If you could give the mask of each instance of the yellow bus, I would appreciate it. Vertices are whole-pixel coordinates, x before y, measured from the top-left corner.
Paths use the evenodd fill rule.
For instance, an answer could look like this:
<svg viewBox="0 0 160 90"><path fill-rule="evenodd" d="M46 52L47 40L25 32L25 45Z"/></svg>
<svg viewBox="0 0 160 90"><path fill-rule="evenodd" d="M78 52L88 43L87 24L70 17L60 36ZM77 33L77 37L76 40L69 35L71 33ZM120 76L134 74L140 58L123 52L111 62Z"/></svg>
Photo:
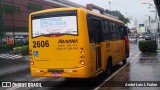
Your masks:
<svg viewBox="0 0 160 90"><path fill-rule="evenodd" d="M58 8L56 9L49 9L36 12L30 14L29 19L29 43L30 63L31 75L35 77L54 77L59 78L57 77L74 78L88 78L95 77L99 74L104 72L108 75L110 74L112 66L117 65L121 60L125 64L128 56L129 50L128 42L126 38L126 30L123 22L109 17L104 15L100 14L81 8Z"/></svg>

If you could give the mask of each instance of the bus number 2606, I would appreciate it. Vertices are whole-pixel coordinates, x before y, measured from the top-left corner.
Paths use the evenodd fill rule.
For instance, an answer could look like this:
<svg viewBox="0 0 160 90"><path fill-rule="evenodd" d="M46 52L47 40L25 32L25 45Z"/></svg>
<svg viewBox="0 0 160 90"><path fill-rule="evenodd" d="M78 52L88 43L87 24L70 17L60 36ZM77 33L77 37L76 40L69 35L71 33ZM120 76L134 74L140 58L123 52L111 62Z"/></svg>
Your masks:
<svg viewBox="0 0 160 90"><path fill-rule="evenodd" d="M38 46L38 48L43 47L49 47L49 41L47 40L45 41L33 41L33 48L37 48Z"/></svg>

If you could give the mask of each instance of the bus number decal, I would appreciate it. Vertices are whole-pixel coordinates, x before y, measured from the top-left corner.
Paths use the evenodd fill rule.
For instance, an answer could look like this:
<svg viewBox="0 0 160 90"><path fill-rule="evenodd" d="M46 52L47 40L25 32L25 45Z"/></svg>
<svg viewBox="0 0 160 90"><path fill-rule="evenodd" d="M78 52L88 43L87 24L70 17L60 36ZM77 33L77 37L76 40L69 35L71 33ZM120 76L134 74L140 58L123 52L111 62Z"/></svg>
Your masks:
<svg viewBox="0 0 160 90"><path fill-rule="evenodd" d="M49 41L48 40L44 41L43 40L41 41L33 41L33 48L37 48L38 46L38 48L43 47L49 47Z"/></svg>

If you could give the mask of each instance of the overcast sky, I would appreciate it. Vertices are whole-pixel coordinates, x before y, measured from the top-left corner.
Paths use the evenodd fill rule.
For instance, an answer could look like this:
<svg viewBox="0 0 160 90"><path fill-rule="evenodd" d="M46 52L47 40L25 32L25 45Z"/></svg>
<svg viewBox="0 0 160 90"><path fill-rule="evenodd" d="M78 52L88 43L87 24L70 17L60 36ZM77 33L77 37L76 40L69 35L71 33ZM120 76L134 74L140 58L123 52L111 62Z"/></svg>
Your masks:
<svg viewBox="0 0 160 90"><path fill-rule="evenodd" d="M83 5L89 4L92 3L90 4L94 4L101 7L105 9L110 9L109 4L110 1L111 3L111 10L117 10L121 12L124 16L128 17L132 17L133 19L137 19L138 23L136 24L143 23L144 23L144 20L148 20L148 16L146 15L150 15L152 19L153 18L155 17L155 13L153 12L149 12L151 11L155 11L155 10L152 6L149 10L148 7L150 5L145 4L141 4L145 2L146 3L152 3L150 4L154 5L154 1L152 0L69 0ZM127 11L127 15L126 13Z"/></svg>

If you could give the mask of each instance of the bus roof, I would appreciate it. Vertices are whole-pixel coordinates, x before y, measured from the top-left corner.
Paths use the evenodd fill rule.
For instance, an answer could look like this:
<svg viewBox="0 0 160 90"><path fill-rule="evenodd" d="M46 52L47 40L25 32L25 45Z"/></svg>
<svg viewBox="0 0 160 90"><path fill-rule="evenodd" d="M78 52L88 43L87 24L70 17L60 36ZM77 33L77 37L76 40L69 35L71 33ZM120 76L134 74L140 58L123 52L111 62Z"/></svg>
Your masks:
<svg viewBox="0 0 160 90"><path fill-rule="evenodd" d="M125 24L125 23L121 21L108 16L94 12L83 8L77 8L72 7L68 8L60 8L48 9L35 12L31 13L30 15L34 14L38 14L46 12L60 11L67 10L79 10L77 9L81 10L79 9L86 11L86 13L90 14L103 18L105 18L114 22L117 22L121 24Z"/></svg>
<svg viewBox="0 0 160 90"><path fill-rule="evenodd" d="M95 15L100 17L105 18L114 22L119 22L117 23L125 24L125 23L121 21L108 16L98 13L88 10L87 11L86 9L87 13Z"/></svg>

